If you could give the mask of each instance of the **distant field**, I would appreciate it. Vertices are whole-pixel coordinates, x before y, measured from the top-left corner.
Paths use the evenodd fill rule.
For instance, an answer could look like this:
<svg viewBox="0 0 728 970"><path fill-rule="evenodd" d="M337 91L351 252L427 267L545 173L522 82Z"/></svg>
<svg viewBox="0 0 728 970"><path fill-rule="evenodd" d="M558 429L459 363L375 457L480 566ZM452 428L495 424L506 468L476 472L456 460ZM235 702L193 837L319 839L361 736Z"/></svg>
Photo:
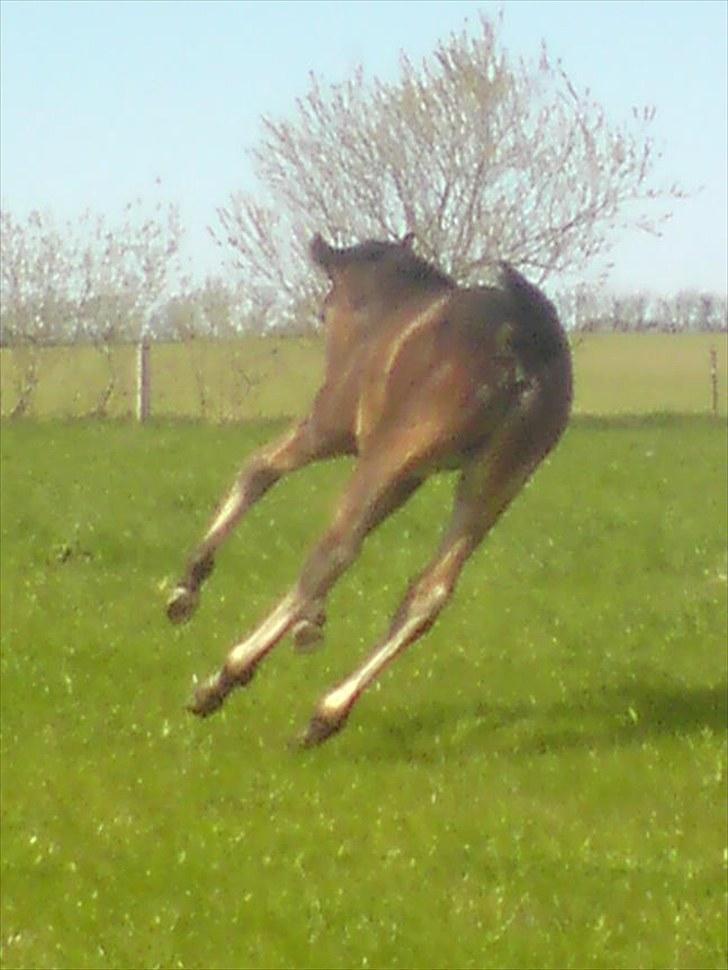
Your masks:
<svg viewBox="0 0 728 970"><path fill-rule="evenodd" d="M717 350L719 385L719 412L725 416L728 385L727 355L728 345L726 334L597 334L586 337L574 350L576 381L575 409L577 413L598 415L660 412L683 413L708 413L711 406L710 376L710 348Z"/></svg>
<svg viewBox="0 0 728 970"><path fill-rule="evenodd" d="M278 418L303 412L315 391L322 372L322 345L319 339L242 338L230 343L191 342L184 345L153 345L151 353L153 414L157 417L203 417L212 420ZM706 413L710 412L709 349L714 346L718 353L719 413L727 413L728 376L726 334L601 334L579 338L574 353L576 375L575 412L583 414ZM40 418L81 416L92 412L107 381L108 368L102 353L90 347L48 349L41 353L40 379L31 414ZM117 418L134 412L134 349L122 346L114 351L113 366L117 374L117 388L109 403L108 414ZM10 413L17 399L17 377L24 353L5 349L0 352L0 402L3 416Z"/></svg>
<svg viewBox="0 0 728 970"><path fill-rule="evenodd" d="M205 675L287 588L349 470L347 461L312 467L280 484L247 518L223 553L193 623L173 630L163 616L164 591L240 460L274 431L272 425L216 426L178 422L5 422L2 429L2 668L2 907L0 959L4 968L424 968L670 968L712 970L726 967L726 444L724 423L705 417L575 419L558 449L469 564L453 601L431 632L365 695L345 731L322 748L301 754L286 747L324 689L354 667L386 624L408 578L430 554L450 503L452 477L438 477L374 535L332 596L326 642L319 653L300 658L282 643L251 684L210 721L197 722L182 710L194 675Z"/></svg>

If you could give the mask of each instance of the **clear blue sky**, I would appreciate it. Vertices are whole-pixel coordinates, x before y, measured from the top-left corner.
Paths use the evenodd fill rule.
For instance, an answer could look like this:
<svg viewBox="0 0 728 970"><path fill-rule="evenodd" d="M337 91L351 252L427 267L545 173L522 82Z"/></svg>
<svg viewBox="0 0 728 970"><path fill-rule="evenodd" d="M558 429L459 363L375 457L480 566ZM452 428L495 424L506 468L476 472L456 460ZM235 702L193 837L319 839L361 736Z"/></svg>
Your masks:
<svg viewBox="0 0 728 970"><path fill-rule="evenodd" d="M660 240L636 232L620 240L613 254L612 285L621 290L645 288L664 293L693 286L723 292L727 289L727 10L724 0L652 2L461 2L232 2L40 2L3 0L1 7L1 85L0 174L3 205L20 216L32 208L47 210L64 220L89 208L113 216L133 197L179 202L188 235L191 260L205 272L214 271L220 259L204 231L231 192L252 185L244 148L256 142L261 114L286 114L306 88L309 70L332 82L341 79L360 62L369 74L394 78L400 49L416 60L430 51L438 40L484 12L505 11L504 43L512 55L537 56L542 38L553 56L560 58L577 87L588 87L616 121L626 117L633 105L652 104L658 109L654 133L663 153L656 181L703 189L693 199L675 205L675 216Z"/></svg>

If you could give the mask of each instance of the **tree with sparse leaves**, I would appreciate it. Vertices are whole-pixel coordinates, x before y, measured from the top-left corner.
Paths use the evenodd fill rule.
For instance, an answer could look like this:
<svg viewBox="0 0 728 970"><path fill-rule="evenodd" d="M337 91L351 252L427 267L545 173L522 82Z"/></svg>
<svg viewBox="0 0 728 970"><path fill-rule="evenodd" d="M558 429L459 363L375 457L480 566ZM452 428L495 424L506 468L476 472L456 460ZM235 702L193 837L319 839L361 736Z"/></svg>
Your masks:
<svg viewBox="0 0 728 970"><path fill-rule="evenodd" d="M500 41L500 22L481 17L478 31L451 35L417 66L403 54L396 82L368 81L361 69L342 84L326 85L313 73L307 91L288 120L263 119L263 137L251 153L260 189L253 194L235 193L220 210L212 234L228 252L259 308L275 326L312 313L321 285L307 262L307 244L316 231L341 244L369 237L392 238L414 231L420 251L464 283L486 279L493 264L504 259L518 266L538 283L557 273L576 272L607 251L615 229L625 223L627 208L634 224L656 232L660 219L646 220L644 203L667 202L682 195L674 186L658 192L649 181L657 153L648 130L655 114L651 108L635 109L629 123L615 126L588 93L577 91L560 64L551 61L544 46L538 64L510 59Z"/></svg>
<svg viewBox="0 0 728 970"><path fill-rule="evenodd" d="M50 216L34 210L23 220L6 210L0 213L0 332L3 344L14 345L20 365L16 368L18 388L12 415L19 416L28 411L38 380L39 348L55 343L90 342L99 349L106 362L107 378L94 410L103 415L118 381L112 344L138 339L156 302L162 297L172 274L181 236L177 208L157 206L152 215L146 213L140 201L127 205L122 223L110 226L106 218L86 213L76 221L59 228Z"/></svg>

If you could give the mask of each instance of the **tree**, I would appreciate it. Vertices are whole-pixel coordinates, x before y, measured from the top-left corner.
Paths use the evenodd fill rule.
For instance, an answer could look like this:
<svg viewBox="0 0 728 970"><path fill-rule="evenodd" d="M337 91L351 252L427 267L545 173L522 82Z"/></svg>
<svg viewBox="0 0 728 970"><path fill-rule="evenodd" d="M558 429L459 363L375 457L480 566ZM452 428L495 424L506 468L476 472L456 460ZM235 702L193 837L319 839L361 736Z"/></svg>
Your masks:
<svg viewBox="0 0 728 970"><path fill-rule="evenodd" d="M289 322L292 314L310 312L320 285L308 265L307 244L314 232L323 232L339 244L369 237L392 238L414 231L420 251L463 282L480 282L499 259L511 261L540 283L553 274L578 270L608 249L612 232L630 209L641 227L655 231L660 220L646 221L639 203L680 197L676 186L659 192L649 184L656 151L648 132L655 110L635 109L629 124L613 125L587 91L578 92L559 63L552 63L544 46L538 64L512 60L501 47L500 22L481 17L479 32L452 35L418 66L402 55L396 82L368 81L360 68L344 83L327 86L312 72L309 88L290 119L263 118L263 139L250 153L261 190L253 194L235 193L218 212L218 224L210 230L220 245L231 248L233 261L257 301L276 321Z"/></svg>
<svg viewBox="0 0 728 970"><path fill-rule="evenodd" d="M181 232L176 208L158 205L152 215L146 214L140 201L126 205L123 222L111 227L105 218L88 213L59 229L50 217L34 210L24 221L4 210L0 215L0 239L1 259L0 316L2 343L19 347L22 364L17 370L18 386L13 415L27 412L38 380L39 347L53 343L68 343L83 340L94 344L105 356L108 377L94 410L103 414L118 381L111 343L139 338L149 314L168 286L179 246Z"/></svg>

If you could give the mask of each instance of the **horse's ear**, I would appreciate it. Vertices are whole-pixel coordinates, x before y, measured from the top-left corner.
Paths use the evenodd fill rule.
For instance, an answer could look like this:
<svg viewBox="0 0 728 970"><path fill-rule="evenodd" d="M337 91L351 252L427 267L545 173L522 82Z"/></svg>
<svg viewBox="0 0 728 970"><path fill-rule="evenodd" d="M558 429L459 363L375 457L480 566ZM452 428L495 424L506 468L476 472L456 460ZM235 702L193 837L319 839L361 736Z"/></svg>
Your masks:
<svg viewBox="0 0 728 970"><path fill-rule="evenodd" d="M332 263L335 251L329 244L325 242L321 235L317 233L313 238L309 246L310 257L314 263L324 269L328 269Z"/></svg>
<svg viewBox="0 0 728 970"><path fill-rule="evenodd" d="M405 249L411 250L415 239L415 232L410 231L401 239L400 246Z"/></svg>

